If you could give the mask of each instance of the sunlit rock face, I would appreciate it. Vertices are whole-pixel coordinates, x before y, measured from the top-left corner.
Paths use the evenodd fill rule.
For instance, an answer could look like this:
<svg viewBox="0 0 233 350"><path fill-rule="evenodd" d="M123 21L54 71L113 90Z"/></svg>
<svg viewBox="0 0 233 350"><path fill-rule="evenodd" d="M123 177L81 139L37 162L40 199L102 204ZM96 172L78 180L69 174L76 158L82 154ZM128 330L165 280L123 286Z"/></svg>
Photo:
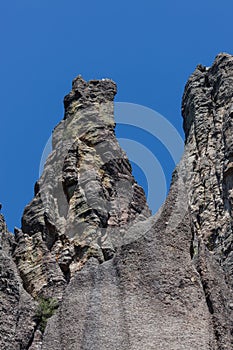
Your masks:
<svg viewBox="0 0 233 350"><path fill-rule="evenodd" d="M147 205L144 192L133 178L131 166L124 151L120 147L115 137L114 106L113 102L117 87L113 81L106 79L86 82L79 76L73 82L72 91L64 98L65 112L64 118L53 131L52 145L53 149L46 162L42 176L35 186L35 197L25 209L22 221L22 232L17 232L16 236L19 244L16 254L19 269L29 291L35 296L42 293L46 295L62 294L66 284L76 271L80 270L90 257L96 257L100 263L110 259L121 242L127 229L133 224L150 216L150 211ZM30 259L31 254L35 255L34 260Z"/></svg>
<svg viewBox="0 0 233 350"><path fill-rule="evenodd" d="M46 162L42 176L35 185L35 197L25 209L22 221L22 230L16 229L14 237L8 233L2 216L0 222L2 251L0 266L1 318L9 310L5 323L0 322L0 349L35 350L166 350L233 350L233 295L232 291L233 271L232 239L233 189L233 56L226 54L219 54L211 67L198 66L186 84L182 104L182 111L186 138L184 155L174 171L170 191L164 205L153 218L150 214L143 190L132 177L130 163L115 138L113 100L116 93L116 84L108 79L85 82L80 76L74 80L72 90L64 99L65 117L53 131L52 151ZM46 310L46 322L42 328L37 308L54 300L58 303L55 310Z"/></svg>
<svg viewBox="0 0 233 350"><path fill-rule="evenodd" d="M188 152L187 166L188 182L188 193L192 218L192 227L195 243L194 251L198 252L198 242L203 241L210 252L215 255L225 272L228 282L232 287L233 281L233 254L232 247L233 237L232 233L233 219L233 56L225 54L219 54L212 67L207 68L199 65L188 81L184 92L182 109L184 120L184 129L186 133L186 141Z"/></svg>
<svg viewBox="0 0 233 350"><path fill-rule="evenodd" d="M212 316L214 330L218 348L229 350L232 346L233 323L232 304L233 270L233 215L232 199L233 179L233 71L233 56L226 54L219 54L211 67L198 66L188 81L186 85L182 103L182 112L184 120L184 128L186 136L186 150L184 156L187 175L185 181L187 192L193 239L191 246L191 255L202 281L208 307Z"/></svg>

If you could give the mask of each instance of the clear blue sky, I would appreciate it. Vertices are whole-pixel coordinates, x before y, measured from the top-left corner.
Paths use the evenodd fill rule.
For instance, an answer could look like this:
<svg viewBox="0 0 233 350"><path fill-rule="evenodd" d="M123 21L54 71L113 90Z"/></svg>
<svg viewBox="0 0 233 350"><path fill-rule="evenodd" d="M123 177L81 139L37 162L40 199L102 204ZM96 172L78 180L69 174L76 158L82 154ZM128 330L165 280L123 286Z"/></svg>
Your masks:
<svg viewBox="0 0 233 350"><path fill-rule="evenodd" d="M118 94L116 100L140 104L156 110L170 120L177 129L182 133L182 121L180 113L181 96L187 79L198 63L210 65L217 54L222 51L233 54L233 28L232 24L233 4L232 0L197 0L193 2L185 0L170 1L166 0L120 0L116 1L106 0L91 1L69 0L9 0L0 2L1 52L0 56L1 92L1 131L0 144L1 154L0 199L9 227L20 226L20 219L24 206L32 199L34 183L38 177L39 164L43 148L54 127L63 117L63 97L70 91L72 79L80 73L85 79L109 77L118 83Z"/></svg>

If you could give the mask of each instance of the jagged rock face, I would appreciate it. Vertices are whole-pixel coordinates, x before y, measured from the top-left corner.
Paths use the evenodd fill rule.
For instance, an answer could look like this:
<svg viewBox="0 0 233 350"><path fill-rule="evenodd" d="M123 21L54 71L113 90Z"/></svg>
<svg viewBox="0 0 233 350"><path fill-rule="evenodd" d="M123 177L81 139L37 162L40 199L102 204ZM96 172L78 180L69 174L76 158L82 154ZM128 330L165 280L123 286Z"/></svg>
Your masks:
<svg viewBox="0 0 233 350"><path fill-rule="evenodd" d="M135 241L125 244L116 254L113 259L100 265L93 260L86 265L83 270L72 278L67 288L58 314L51 318L45 331L42 349L62 350L101 349L146 350L151 349L171 349L175 350L186 349L198 350L205 349L217 349L212 324L211 316L208 310L199 276L192 263L189 251L191 236L188 216L182 219L182 208L176 212L176 219L170 217L179 194L174 190L170 194L162 213L157 217L131 228L132 232L128 232L129 236L135 235ZM165 223L171 219L175 227L167 230Z"/></svg>
<svg viewBox="0 0 233 350"><path fill-rule="evenodd" d="M22 232L17 232L16 238L18 243L15 256L22 277L30 293L34 296L42 293L51 296L55 295L61 297L66 283L76 271L81 269L87 260L93 256L102 262L112 257L116 248L120 243L127 229L134 223L146 219L150 214L143 190L135 181L132 176L130 163L116 140L114 132L113 100L116 93L116 85L110 80L103 80L86 82L79 76L73 82L72 92L64 98L65 112L64 120L54 129L52 142L53 150L45 165L44 171L42 176L35 186L35 199L26 207L22 220Z"/></svg>
<svg viewBox="0 0 233 350"><path fill-rule="evenodd" d="M151 217L143 192L132 177L130 166L125 154L120 148L114 136L113 99L116 92L116 85L110 80L85 82L80 76L74 81L72 91L65 99L65 118L55 129L53 135L53 150L46 163L42 177L35 186L35 197L25 210L22 222L22 230L16 230L15 239L7 233L2 217L0 217L3 252L0 266L5 266L1 273L1 316L9 309L6 325L1 322L2 338L0 345L2 349L57 350L148 350L152 349L191 350L233 350L232 235L233 146L232 135L233 105L233 56L220 54L210 69L199 65L186 85L182 106L186 142L184 156L174 172L170 191L165 203L155 217ZM59 300L59 307L55 315L50 318L42 336L34 317L36 304L23 288L35 298L41 295ZM19 298L28 298L24 307L18 302ZM22 322L16 322L16 313Z"/></svg>
<svg viewBox="0 0 233 350"><path fill-rule="evenodd" d="M232 102L233 57L223 54L218 56L210 69L199 66L189 80L185 89L182 108L186 135L186 145L184 155L174 174L170 192L165 204L156 217L145 221L130 228L125 235L123 245L116 253L113 259L98 266L93 259L84 269L72 278L65 292L59 313L51 319L44 335L43 350L48 348L53 350L72 349L172 349L192 349L231 350L233 345L232 280L231 245L232 239L231 186L232 182L231 167L231 144Z"/></svg>
<svg viewBox="0 0 233 350"><path fill-rule="evenodd" d="M8 233L4 219L2 215L0 215L0 346L1 350L14 350L29 349L30 344L32 343L34 332L36 328L36 323L34 318L35 314L36 304L33 299L24 289L16 267L12 257L12 253L14 249L14 238L12 234Z"/></svg>
<svg viewBox="0 0 233 350"><path fill-rule="evenodd" d="M192 226L194 237L197 241L202 238L210 251L214 253L219 261L223 266L230 284L233 285L233 252L232 248L233 238L232 232L233 224L232 218L233 210L233 122L233 57L226 54L220 54L216 59L212 67L206 68L202 66L198 66L194 73L190 78L186 86L184 95L182 108L184 120L184 127L186 134L186 141L189 154L187 166L187 173L189 178L190 184L188 188L188 193L192 218Z"/></svg>
<svg viewBox="0 0 233 350"><path fill-rule="evenodd" d="M186 86L183 98L182 109L184 120L184 128L186 135L186 145L185 158L187 175L185 180L189 202L193 239L191 247L192 256L200 275L210 311L213 316L215 333L219 349L232 348L233 321L232 304L233 270L233 235L232 230L233 226L232 215L233 162L233 140L232 136L233 110L233 56L226 54L219 54L210 69L199 65L190 78ZM217 287L220 275L225 283L221 288ZM213 256L214 266L206 256L206 252ZM217 264L221 269L217 269Z"/></svg>

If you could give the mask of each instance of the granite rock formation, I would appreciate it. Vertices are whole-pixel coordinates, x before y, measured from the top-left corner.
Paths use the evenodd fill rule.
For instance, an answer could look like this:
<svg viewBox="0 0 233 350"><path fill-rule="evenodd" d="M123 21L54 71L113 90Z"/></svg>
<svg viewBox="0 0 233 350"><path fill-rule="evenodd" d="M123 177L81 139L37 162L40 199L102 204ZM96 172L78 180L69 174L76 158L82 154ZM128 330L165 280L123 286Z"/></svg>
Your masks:
<svg viewBox="0 0 233 350"><path fill-rule="evenodd" d="M22 220L22 228L15 231L15 236L9 235L2 215L0 219L1 239L1 306L0 315L6 319L1 324L0 349L59 350L125 349L130 350L168 349L173 350L231 350L233 346L233 272L232 232L233 222L233 56L226 54L219 54L211 67L198 66L188 81L183 95L182 110L186 138L184 154L173 174L170 191L164 205L153 218L150 214L144 193L132 177L130 164L114 135L113 100L116 93L116 85L109 79L86 82L79 76L73 81L72 91L64 98L65 114L63 121L53 130L53 150L46 162L42 176L35 185L35 197L25 209ZM54 299L58 303L54 310L46 310L46 321L43 328L37 309Z"/></svg>

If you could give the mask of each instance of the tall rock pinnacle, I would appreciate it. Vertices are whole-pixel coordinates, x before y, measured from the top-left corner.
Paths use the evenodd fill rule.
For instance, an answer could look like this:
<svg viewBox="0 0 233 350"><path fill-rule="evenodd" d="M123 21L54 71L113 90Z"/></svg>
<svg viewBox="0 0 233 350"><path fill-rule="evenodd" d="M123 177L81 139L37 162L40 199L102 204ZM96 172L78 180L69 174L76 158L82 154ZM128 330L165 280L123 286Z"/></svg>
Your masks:
<svg viewBox="0 0 233 350"><path fill-rule="evenodd" d="M46 162L42 176L35 185L35 197L25 209L22 220L22 230L17 229L14 237L8 233L2 215L0 219L1 239L1 256L0 293L2 309L0 315L5 318L5 323L1 322L0 348L6 350L158 350L232 350L233 342L233 180L233 55L219 54L211 67L198 66L186 84L182 104L182 111L186 138L184 155L174 171L170 191L164 205L154 217L150 216L144 193L132 177L130 163L115 138L113 100L116 93L116 84L108 79L85 82L80 76L74 80L72 90L64 99L65 117L53 131L52 151Z"/></svg>
<svg viewBox="0 0 233 350"><path fill-rule="evenodd" d="M233 236L232 232L233 226L233 56L226 54L219 54L212 67L208 68L199 65L186 85L183 100L182 109L184 120L184 127L186 135L187 153L186 173L189 178L187 189L189 198L194 244L203 241L210 252L215 255L226 273L226 277L230 285L233 286Z"/></svg>
<svg viewBox="0 0 233 350"><path fill-rule="evenodd" d="M40 258L32 262L27 259L22 259L21 243L16 251L16 257L21 275L30 292L35 296L41 294L58 295L58 290L62 291L67 282L77 270L81 269L84 263L91 257L95 257L100 262L107 260L113 256L116 247L120 245L125 232L131 225L150 216L150 214L142 188L138 186L131 174L131 166L125 154L121 149L115 137L114 130L113 100L116 93L116 84L108 79L85 82L80 76L73 81L72 90L64 99L65 111L64 119L55 129L53 133L52 145L53 149L45 165L43 174L35 186L35 196L31 203L26 207L22 220L22 232L17 232L16 237L17 241L24 241L24 255L30 250L37 252L38 257L46 256L46 269L43 268L43 262Z"/></svg>

